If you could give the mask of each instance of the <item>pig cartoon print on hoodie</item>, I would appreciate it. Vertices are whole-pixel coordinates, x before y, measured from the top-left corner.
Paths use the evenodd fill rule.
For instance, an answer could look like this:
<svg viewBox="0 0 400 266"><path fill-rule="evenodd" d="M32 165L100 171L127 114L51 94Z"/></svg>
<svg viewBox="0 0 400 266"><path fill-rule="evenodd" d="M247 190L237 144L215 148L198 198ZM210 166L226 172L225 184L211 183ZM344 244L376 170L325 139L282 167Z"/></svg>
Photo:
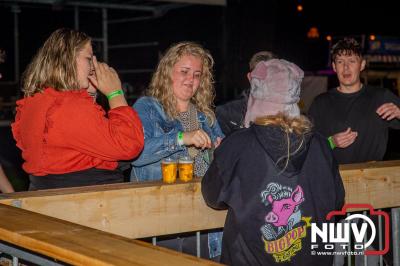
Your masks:
<svg viewBox="0 0 400 266"><path fill-rule="evenodd" d="M301 250L301 238L306 237L306 229L309 225L310 218L302 217L300 207L301 203L305 200L303 190L299 184L293 190L291 187L282 185L277 183L269 183L266 189L261 192L262 201L266 207L270 208L265 217L265 224L260 228L265 246L266 252L272 254L277 262L290 261L290 258L295 255L297 251Z"/></svg>

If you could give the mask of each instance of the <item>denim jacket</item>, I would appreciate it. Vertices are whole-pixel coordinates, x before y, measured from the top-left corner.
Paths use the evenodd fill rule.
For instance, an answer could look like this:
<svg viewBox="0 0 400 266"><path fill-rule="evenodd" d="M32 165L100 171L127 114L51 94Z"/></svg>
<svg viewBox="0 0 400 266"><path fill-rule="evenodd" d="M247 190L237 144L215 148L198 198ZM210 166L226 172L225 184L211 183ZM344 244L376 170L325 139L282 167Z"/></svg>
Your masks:
<svg viewBox="0 0 400 266"><path fill-rule="evenodd" d="M161 159L168 157L172 157L176 159L181 155L188 155L187 147L178 145L177 140L177 135L179 131L184 131L181 123L177 120L172 120L168 118L161 105L155 98L149 97L142 97L136 101L133 107L138 113L143 125L145 143L143 151L137 159L131 163L133 166L130 179L132 181L137 181L141 182L146 181L160 180L162 178L161 169ZM212 126L208 124L207 119L204 113L198 111L198 119L200 126L210 137L213 144L218 137L224 137L224 136L217 122Z"/></svg>
<svg viewBox="0 0 400 266"><path fill-rule="evenodd" d="M133 107L138 113L143 125L145 142L143 151L137 159L132 162L133 167L131 173L130 180L139 182L157 180L162 179L161 168L161 159L168 157L172 157L176 159L181 155L188 155L187 147L178 145L177 140L177 135L179 131L183 132L183 128L181 124L178 120L172 120L168 118L161 105L155 98L149 97L142 97L136 101ZM201 127L210 137L213 144L218 137L224 137L217 120L212 127L208 123L205 114L198 111L198 120ZM222 236L222 232L217 232L208 234L208 239L209 255L211 258L221 255Z"/></svg>

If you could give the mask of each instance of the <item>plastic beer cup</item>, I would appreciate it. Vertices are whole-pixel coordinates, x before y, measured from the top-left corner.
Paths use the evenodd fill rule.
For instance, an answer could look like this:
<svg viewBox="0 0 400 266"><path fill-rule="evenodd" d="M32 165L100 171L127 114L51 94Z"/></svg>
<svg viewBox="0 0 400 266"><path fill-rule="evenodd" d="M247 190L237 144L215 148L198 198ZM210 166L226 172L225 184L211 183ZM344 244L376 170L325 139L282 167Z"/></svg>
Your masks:
<svg viewBox="0 0 400 266"><path fill-rule="evenodd" d="M179 179L184 182L187 182L193 179L193 159L187 156L182 156L184 157L180 157L178 161L179 175Z"/></svg>
<svg viewBox="0 0 400 266"><path fill-rule="evenodd" d="M163 159L161 163L162 172L163 182L168 183L173 183L176 181L177 175L177 161L171 158L165 158L167 159Z"/></svg>

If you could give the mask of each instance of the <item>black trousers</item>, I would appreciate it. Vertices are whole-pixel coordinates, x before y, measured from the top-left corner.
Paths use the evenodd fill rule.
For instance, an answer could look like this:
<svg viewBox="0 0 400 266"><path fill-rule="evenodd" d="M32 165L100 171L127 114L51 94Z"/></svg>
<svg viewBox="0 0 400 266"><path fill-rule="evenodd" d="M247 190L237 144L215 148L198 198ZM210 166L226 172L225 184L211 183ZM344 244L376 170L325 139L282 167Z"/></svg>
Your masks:
<svg viewBox="0 0 400 266"><path fill-rule="evenodd" d="M115 170L106 170L100 169L92 168L86 170L62 174L51 174L44 176L37 176L31 175L29 176L30 182L29 190L37 190L50 189L61 188L74 187L96 185L116 183L120 183L124 181L123 173L119 169Z"/></svg>

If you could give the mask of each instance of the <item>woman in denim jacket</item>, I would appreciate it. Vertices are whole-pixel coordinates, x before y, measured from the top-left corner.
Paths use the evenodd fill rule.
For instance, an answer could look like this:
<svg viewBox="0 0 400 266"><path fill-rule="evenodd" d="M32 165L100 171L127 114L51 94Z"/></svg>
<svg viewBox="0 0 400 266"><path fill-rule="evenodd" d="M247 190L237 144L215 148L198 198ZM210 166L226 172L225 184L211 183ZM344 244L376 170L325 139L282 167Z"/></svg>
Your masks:
<svg viewBox="0 0 400 266"><path fill-rule="evenodd" d="M161 160L168 157L177 158L182 155L190 156L195 162L195 176L203 176L208 167L209 161L209 150L217 147L223 138L223 134L216 120L215 115L211 107L214 96L212 72L213 60L210 54L199 45L191 42L183 42L172 46L161 60L153 77L148 92L149 96L138 99L133 107L138 113L142 121L145 137L145 146L140 156L132 164L131 181L147 181L158 180L162 179L161 168Z"/></svg>
<svg viewBox="0 0 400 266"><path fill-rule="evenodd" d="M139 157L132 164L131 181L142 182L162 179L161 168L161 160L168 157L177 158L182 155L189 156L194 160L194 176L203 176L208 168L212 151L219 145L224 136L218 124L212 109L213 100L215 95L212 74L213 60L209 52L199 45L191 42L182 42L170 47L160 61L156 71L153 76L146 96L137 100L133 107L138 112L143 124L145 139L144 149ZM222 232L217 232L201 235L201 257L217 260L221 252ZM172 239L158 242L159 245L194 255L196 251L196 237L186 237L184 238Z"/></svg>

